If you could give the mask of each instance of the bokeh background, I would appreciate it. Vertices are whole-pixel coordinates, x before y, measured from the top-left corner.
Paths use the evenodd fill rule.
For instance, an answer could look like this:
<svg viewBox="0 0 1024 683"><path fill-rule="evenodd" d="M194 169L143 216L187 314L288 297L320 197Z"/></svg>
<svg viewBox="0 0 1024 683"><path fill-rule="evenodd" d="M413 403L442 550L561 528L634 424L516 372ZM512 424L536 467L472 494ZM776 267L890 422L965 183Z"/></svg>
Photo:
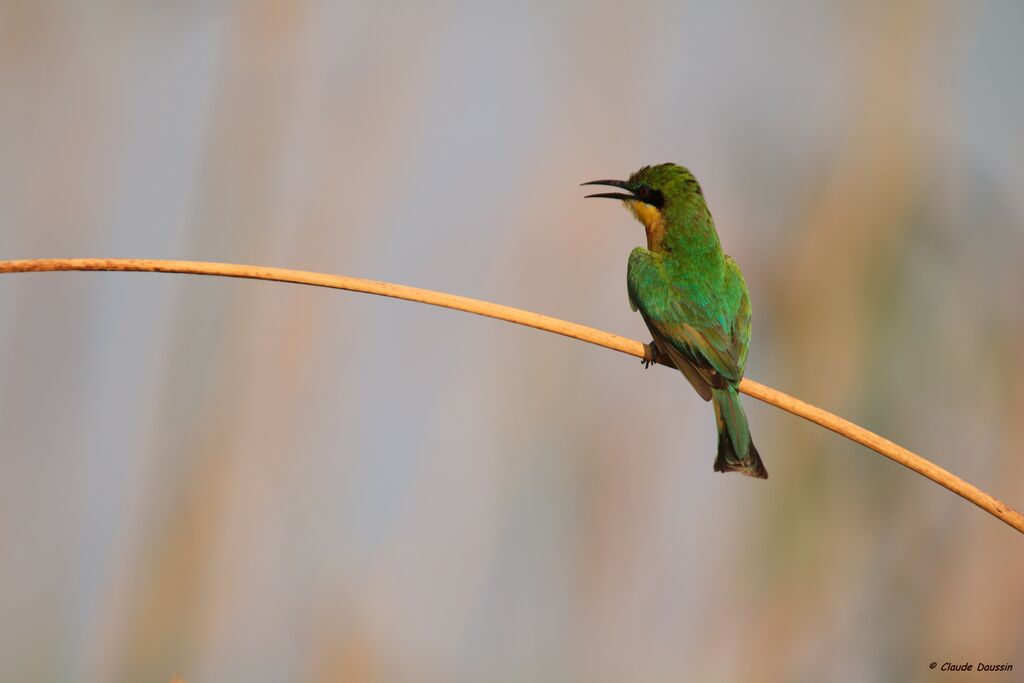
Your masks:
<svg viewBox="0 0 1024 683"><path fill-rule="evenodd" d="M928 481L834 435L748 398L745 402L770 481L713 474L713 413L678 375L596 347L474 316L368 296L286 285L170 275L74 273L3 276L0 289L0 681L36 681L208 681L952 681L928 662L1013 662L1017 681L1024 671L1024 541L1010 528ZM1015 506L1024 506L1024 267L1024 5L1018 2L379 2L12 2L0 9L0 258L95 256L224 260L348 274L467 294L648 339L625 297L625 259L643 231L612 203L583 201L578 183L672 159L700 177L725 246L745 270L756 312L748 375L848 417L922 453Z"/></svg>

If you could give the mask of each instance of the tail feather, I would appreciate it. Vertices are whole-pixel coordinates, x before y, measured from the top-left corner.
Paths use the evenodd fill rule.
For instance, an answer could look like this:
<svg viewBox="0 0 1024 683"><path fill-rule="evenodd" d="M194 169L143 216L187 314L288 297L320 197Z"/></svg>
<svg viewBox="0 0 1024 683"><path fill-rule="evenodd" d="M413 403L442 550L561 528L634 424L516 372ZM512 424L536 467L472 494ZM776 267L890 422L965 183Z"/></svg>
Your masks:
<svg viewBox="0 0 1024 683"><path fill-rule="evenodd" d="M714 470L720 472L737 471L752 477L767 479L768 474L750 437L748 422L736 388L730 385L722 389L713 389L713 402L719 433L718 453L714 465Z"/></svg>

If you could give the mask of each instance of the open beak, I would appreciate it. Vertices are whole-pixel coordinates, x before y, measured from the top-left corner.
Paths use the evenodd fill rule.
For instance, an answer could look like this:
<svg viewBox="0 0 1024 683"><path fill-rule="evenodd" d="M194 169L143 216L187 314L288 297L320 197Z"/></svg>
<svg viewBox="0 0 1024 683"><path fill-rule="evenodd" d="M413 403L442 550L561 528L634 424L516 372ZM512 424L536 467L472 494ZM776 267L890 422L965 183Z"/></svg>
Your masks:
<svg viewBox="0 0 1024 683"><path fill-rule="evenodd" d="M631 193L607 192L605 193L598 193L587 195L584 198L607 198L623 200L632 200L637 198ZM583 185L598 185L616 187L628 190L627 181L615 180L596 180L580 184Z"/></svg>

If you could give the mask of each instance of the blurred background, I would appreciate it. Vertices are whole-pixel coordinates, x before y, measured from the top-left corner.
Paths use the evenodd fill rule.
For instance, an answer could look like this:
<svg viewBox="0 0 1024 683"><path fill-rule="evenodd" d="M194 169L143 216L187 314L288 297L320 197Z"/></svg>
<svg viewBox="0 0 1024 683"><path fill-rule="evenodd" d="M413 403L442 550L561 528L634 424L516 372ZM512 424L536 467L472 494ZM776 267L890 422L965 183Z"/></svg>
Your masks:
<svg viewBox="0 0 1024 683"><path fill-rule="evenodd" d="M940 678L929 661L1012 663L1024 671L1024 542L1014 530L925 479L836 436L747 397L752 431L772 477L767 482L712 473L716 439L712 412L679 375L597 347L478 317L398 301L290 285L172 275L65 273L0 277L0 680L19 681L205 681L908 681ZM647 163L679 161L700 178L725 247L744 268L755 310L748 376L839 413L929 457L1016 507L1024 506L1024 306L1024 46L1021 2L576 2L11 2L0 9L0 258L89 256L216 260L325 271L450 291L550 314L647 341L646 328L626 303L625 264L643 229L612 203L583 201L582 180L622 176Z"/></svg>

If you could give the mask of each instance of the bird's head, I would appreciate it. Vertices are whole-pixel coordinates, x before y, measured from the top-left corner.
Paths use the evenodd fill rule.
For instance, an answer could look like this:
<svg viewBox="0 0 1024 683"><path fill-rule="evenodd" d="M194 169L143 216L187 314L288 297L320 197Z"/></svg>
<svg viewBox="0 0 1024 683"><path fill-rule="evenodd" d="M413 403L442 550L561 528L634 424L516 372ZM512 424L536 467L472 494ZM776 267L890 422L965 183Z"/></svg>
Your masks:
<svg viewBox="0 0 1024 683"><path fill-rule="evenodd" d="M688 169L673 163L665 163L652 166L646 166L633 173L628 180L598 180L587 182L582 185L601 185L619 188L626 192L606 192L587 195L588 198L608 198L621 200L625 205L645 227L650 240L652 232L659 233L664 231L665 215L673 209L698 199L703 202L702 190L694 177Z"/></svg>

